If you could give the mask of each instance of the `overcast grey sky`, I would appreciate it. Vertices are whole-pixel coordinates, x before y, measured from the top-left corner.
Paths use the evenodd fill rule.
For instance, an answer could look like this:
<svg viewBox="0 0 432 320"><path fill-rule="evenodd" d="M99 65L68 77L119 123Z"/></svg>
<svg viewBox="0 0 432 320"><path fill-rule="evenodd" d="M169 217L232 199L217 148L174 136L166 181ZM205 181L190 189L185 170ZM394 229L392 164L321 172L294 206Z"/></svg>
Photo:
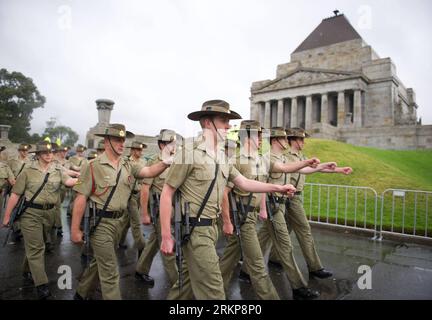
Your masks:
<svg viewBox="0 0 432 320"><path fill-rule="evenodd" d="M84 141L86 130L97 123L96 98L109 98L115 101L111 121L125 123L128 129L139 134L156 135L161 128L172 128L185 135L192 135L199 127L185 118L188 113L199 109L203 101L218 98L228 101L245 119L249 117L250 84L254 81L275 78L276 65L290 61L290 55L324 18L332 16L335 8L344 13L362 37L382 58L391 57L396 65L399 77L406 86L414 88L419 106L418 115L422 117L424 124L432 124L432 108L427 95L431 93L432 55L432 2L427 0L402 1L398 0L360 1L219 0L96 1L74 0L0 0L0 67L13 71L19 71L32 78L42 94L48 99L44 109L35 110L31 132L42 132L48 119L55 116L62 125L69 126L80 134L80 142Z"/></svg>

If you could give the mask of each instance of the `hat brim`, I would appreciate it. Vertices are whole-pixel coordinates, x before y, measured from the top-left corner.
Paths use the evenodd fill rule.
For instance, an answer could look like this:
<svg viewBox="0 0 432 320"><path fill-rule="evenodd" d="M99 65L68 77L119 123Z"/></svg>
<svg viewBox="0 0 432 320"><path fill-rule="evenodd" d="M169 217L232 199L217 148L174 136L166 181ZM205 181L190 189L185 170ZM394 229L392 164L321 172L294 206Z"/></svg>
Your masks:
<svg viewBox="0 0 432 320"><path fill-rule="evenodd" d="M131 133L133 132L127 131L126 130L125 138L127 139L136 137L135 136L135 134ZM111 136L112 137L116 137L120 138L119 136L110 134L94 134L95 136L102 137L107 137Z"/></svg>
<svg viewBox="0 0 432 320"><path fill-rule="evenodd" d="M234 111L230 111L230 113L223 112L217 111L212 111L208 110L210 111L199 111L193 112L188 115L188 118L193 121L198 121L204 116L220 116L227 117L231 120L239 119L243 119L242 118L239 114Z"/></svg>
<svg viewBox="0 0 432 320"><path fill-rule="evenodd" d="M147 148L148 146L145 144L141 144L144 146L141 148L136 147L128 146L125 148L135 149L142 150Z"/></svg>

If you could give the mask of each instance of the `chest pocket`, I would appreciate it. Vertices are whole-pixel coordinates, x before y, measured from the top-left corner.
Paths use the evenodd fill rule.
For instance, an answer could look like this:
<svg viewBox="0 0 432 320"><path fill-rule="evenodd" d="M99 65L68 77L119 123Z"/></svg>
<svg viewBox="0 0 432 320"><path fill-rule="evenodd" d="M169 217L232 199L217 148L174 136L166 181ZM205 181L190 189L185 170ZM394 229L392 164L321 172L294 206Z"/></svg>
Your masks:
<svg viewBox="0 0 432 320"><path fill-rule="evenodd" d="M115 178L112 177L108 180L102 180L95 182L95 189L94 194L99 197L101 197L105 195L111 188L115 186Z"/></svg>
<svg viewBox="0 0 432 320"><path fill-rule="evenodd" d="M204 165L198 165L194 170L194 176L196 180L205 181L209 180L213 180L214 176L215 167L212 165L208 165L202 164Z"/></svg>
<svg viewBox="0 0 432 320"><path fill-rule="evenodd" d="M51 174L50 177L45 187L47 192L52 193L57 192L60 188L61 184L61 180L59 175L56 175L51 178Z"/></svg>

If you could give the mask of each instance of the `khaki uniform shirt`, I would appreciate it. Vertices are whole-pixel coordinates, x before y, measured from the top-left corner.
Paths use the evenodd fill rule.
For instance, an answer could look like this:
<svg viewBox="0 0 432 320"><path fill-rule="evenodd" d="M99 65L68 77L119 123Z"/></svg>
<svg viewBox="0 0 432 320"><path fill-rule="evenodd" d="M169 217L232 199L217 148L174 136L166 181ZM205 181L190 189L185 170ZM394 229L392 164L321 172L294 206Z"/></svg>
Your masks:
<svg viewBox="0 0 432 320"><path fill-rule="evenodd" d="M116 184L116 180L120 167L122 171L117 187L106 211L123 211L127 210L128 202L132 189L133 179L137 177L144 165L132 162L124 158L120 158L119 165L117 169L113 167L105 153L99 157L84 165L77 183L74 187L73 190L84 195L96 203L98 209L102 209L112 189ZM91 191L93 187L94 192Z"/></svg>
<svg viewBox="0 0 432 320"><path fill-rule="evenodd" d="M165 185L165 180L168 174L170 168L165 169L160 175L154 178L147 178L143 179L143 183L149 185L150 187L150 191L154 193L159 193L159 195L162 191L164 183ZM160 152L159 155L154 159L149 161L148 165L150 166L158 163L162 161L161 154Z"/></svg>
<svg viewBox="0 0 432 320"><path fill-rule="evenodd" d="M286 173L278 172L273 172L274 165L278 162L283 163L288 163L289 161L286 155L283 153L279 155L275 154L276 153L271 152L270 159L270 170L268 182L273 184L282 185L288 184L290 180L290 175ZM283 195L279 193L274 193L279 197L283 196Z"/></svg>
<svg viewBox="0 0 432 320"><path fill-rule="evenodd" d="M267 166L264 162L263 158L257 155L255 156L249 156L243 153L239 154L241 155L236 156L234 165L237 170L244 176L249 179L263 182L267 182L268 173ZM228 183L228 187L233 188L234 193L242 197L247 197L245 204L247 204L248 198L250 193L242 190L236 187L232 182ZM261 193L253 193L251 199L250 206L256 207L256 208L260 206L260 202L262 195Z"/></svg>
<svg viewBox="0 0 432 320"><path fill-rule="evenodd" d="M307 177L303 174L297 173L294 173L290 174L290 183L295 187L296 187L297 191L300 192L303 190L306 178ZM290 149L286 152L286 156L288 160L288 161L293 162L302 161L307 159L307 157L302 153L300 151L296 153Z"/></svg>
<svg viewBox="0 0 432 320"><path fill-rule="evenodd" d="M72 165L76 167L81 169L88 161L86 158L75 155L75 156L70 157L68 161L69 161L69 168Z"/></svg>
<svg viewBox="0 0 432 320"><path fill-rule="evenodd" d="M45 175L49 172L50 174L47 182L42 190L33 202L35 204L55 204L59 201L61 185L66 183L69 178L68 176L62 173L62 169L56 164L50 164L47 172L43 172L38 161L32 161L32 163L22 171L22 173L18 176L15 184L12 190L13 193L20 195L24 194L27 201L29 201L40 187L44 181Z"/></svg>
<svg viewBox="0 0 432 320"><path fill-rule="evenodd" d="M182 199L190 203L190 217L196 217L200 207L215 175L216 159L206 151L204 136L200 136L193 144L187 144L184 151L177 154L169 171L165 182L174 188L179 189L182 195ZM223 197L224 189L227 185L228 181L232 181L240 174L234 166L224 161L220 164L215 185L200 217L202 218L213 219L217 218L219 214ZM226 159L223 149L218 151L217 159Z"/></svg>
<svg viewBox="0 0 432 320"><path fill-rule="evenodd" d="M135 192L139 192L141 189L142 184L144 179L138 178L140 179L136 179L133 176L132 183L132 188L134 185L134 190ZM130 156L126 159L134 164L142 165L140 166L144 167L147 166L147 162L142 159L134 160L132 156ZM136 181L136 183L135 184L135 179Z"/></svg>
<svg viewBox="0 0 432 320"><path fill-rule="evenodd" d="M4 188L8 183L7 179L14 179L15 177L12 171L8 165L2 162L0 162L0 190Z"/></svg>
<svg viewBox="0 0 432 320"><path fill-rule="evenodd" d="M16 178L19 172L24 170L24 167L21 171L23 164L28 167L31 163L32 162L28 159L21 160L20 158L15 158L17 159L12 159L8 161L8 164L13 173L15 177Z"/></svg>

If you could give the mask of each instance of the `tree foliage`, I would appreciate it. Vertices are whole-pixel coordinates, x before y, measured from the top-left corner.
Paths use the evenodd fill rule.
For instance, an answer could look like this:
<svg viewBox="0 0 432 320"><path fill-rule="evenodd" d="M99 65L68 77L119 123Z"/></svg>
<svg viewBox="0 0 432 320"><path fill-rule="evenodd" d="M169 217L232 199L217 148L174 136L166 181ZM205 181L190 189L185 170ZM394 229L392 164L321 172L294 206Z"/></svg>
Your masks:
<svg viewBox="0 0 432 320"><path fill-rule="evenodd" d="M60 125L58 126L57 127L55 118L51 118L50 120L46 122L47 126L47 127L42 135L44 137L49 137L52 142L56 142L58 138L60 140L62 145L72 146L78 141L79 137L79 135L69 127L64 126Z"/></svg>
<svg viewBox="0 0 432 320"><path fill-rule="evenodd" d="M9 139L13 142L19 143L22 142L28 142L31 138L29 133L33 110L44 106L46 101L45 97L40 94L32 79L25 76L19 72L9 72L5 69L0 69L0 124L12 125L9 134Z"/></svg>

